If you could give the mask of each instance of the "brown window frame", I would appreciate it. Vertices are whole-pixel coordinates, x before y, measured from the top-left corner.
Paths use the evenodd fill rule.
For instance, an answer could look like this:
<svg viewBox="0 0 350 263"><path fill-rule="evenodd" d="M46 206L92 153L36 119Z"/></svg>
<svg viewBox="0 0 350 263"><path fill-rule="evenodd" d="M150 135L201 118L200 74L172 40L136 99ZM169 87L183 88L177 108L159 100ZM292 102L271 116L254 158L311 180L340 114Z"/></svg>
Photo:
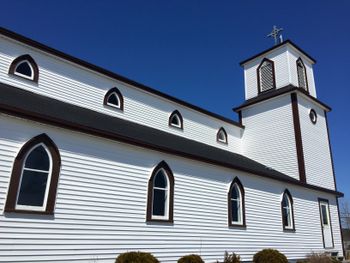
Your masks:
<svg viewBox="0 0 350 263"><path fill-rule="evenodd" d="M294 203L293 198L289 190L288 189L284 189L286 190L283 192L282 198L280 203L281 209L281 215L283 230L287 232L295 232L296 230L295 224L294 211ZM291 206L292 226L292 228L287 228L284 223L283 218L283 200L285 196L286 195L287 195L290 201Z"/></svg>
<svg viewBox="0 0 350 263"><path fill-rule="evenodd" d="M182 130L183 130L183 118L181 114L178 110L174 110L169 117L168 121L168 125L171 127L176 128ZM180 126L175 126L175 125L171 123L171 121L174 115L177 115L179 118L180 122Z"/></svg>
<svg viewBox="0 0 350 263"><path fill-rule="evenodd" d="M17 213L40 214L50 215L54 214L54 210L56 201L56 196L59 176L61 164L61 160L58 148L52 140L45 134L40 134L27 142L23 145L16 157L14 161L10 182L5 208L5 212L10 213ZM44 144L47 148L51 156L52 160L52 167L50 184L48 193L46 206L44 211L40 211L23 209L16 209L16 205L18 193L20 189L20 182L22 174L22 170L24 165L25 158L28 152L35 146L39 144Z"/></svg>
<svg viewBox="0 0 350 263"><path fill-rule="evenodd" d="M147 206L147 210L146 221L149 222L154 222L173 223L174 198L174 177L172 172L170 168L166 162L162 161L154 168L151 176L148 182L148 187ZM169 196L168 218L164 219L157 219L151 217L153 217L152 213L153 209L153 191L154 179L157 173L161 168L165 171L168 178L169 184L168 192Z"/></svg>
<svg viewBox="0 0 350 263"><path fill-rule="evenodd" d="M36 82L34 83L38 83L39 75L39 69L36 63L32 57L28 54L24 54L26 55L22 55L13 60L9 68L9 74L26 80ZM30 64L33 70L33 79L27 78L19 75L15 72L17 65L23 62L24 61L28 61Z"/></svg>
<svg viewBox="0 0 350 263"><path fill-rule="evenodd" d="M104 101L103 104L108 107L114 109L122 111L124 111L124 99L122 94L119 90L118 88L114 87L107 91L107 92L104 97ZM119 99L120 104L119 107L112 106L108 104L108 100L110 95L114 93L116 93Z"/></svg>
<svg viewBox="0 0 350 263"><path fill-rule="evenodd" d="M258 94L265 93L276 89L276 85L275 68L274 61L270 60L271 59L264 58L261 62L257 68L257 80ZM261 91L260 74L260 70L264 62L268 62L272 64L272 74L273 84L273 88L265 91Z"/></svg>
<svg viewBox="0 0 350 263"><path fill-rule="evenodd" d="M245 203L245 191L243 186L241 182L238 177L235 177L231 183L227 197L228 209L228 226L231 227L239 227L246 228L246 222ZM232 223L232 214L231 197L232 189L235 184L237 184L241 194L242 204L242 223L240 224Z"/></svg>
<svg viewBox="0 0 350 263"><path fill-rule="evenodd" d="M308 81L306 69L305 65L302 59L299 57L296 61L297 74L298 80L298 84L299 88L305 89L301 87L300 84L300 80L298 68L298 63L301 62L301 64L302 64L305 77L306 91L309 93Z"/></svg>

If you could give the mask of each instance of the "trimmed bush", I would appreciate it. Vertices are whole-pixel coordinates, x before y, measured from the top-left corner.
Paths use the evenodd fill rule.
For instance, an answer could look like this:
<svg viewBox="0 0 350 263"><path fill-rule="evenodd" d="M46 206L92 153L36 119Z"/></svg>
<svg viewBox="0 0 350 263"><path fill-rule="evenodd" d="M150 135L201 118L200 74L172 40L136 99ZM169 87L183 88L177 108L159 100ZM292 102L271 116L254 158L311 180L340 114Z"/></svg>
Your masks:
<svg viewBox="0 0 350 263"><path fill-rule="evenodd" d="M204 263L204 262L199 255L191 254L192 255L187 255L180 258L177 262L180 263Z"/></svg>
<svg viewBox="0 0 350 263"><path fill-rule="evenodd" d="M144 252L127 252L119 255L116 260L115 263L159 263L158 259L155 258L152 254Z"/></svg>
<svg viewBox="0 0 350 263"><path fill-rule="evenodd" d="M224 260L223 263L241 263L240 256L235 254L235 253L230 254L226 251L224 256Z"/></svg>
<svg viewBox="0 0 350 263"><path fill-rule="evenodd" d="M277 250L271 249L265 249L261 251L256 253L254 256L253 261L255 263L288 263L288 261L285 255L281 253Z"/></svg>

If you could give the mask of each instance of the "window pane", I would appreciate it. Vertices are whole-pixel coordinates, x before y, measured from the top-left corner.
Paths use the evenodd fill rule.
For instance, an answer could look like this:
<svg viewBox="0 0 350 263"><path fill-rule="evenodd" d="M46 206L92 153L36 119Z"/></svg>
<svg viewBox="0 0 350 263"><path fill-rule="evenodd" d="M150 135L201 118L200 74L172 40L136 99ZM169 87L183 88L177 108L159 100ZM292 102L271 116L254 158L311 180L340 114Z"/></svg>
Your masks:
<svg viewBox="0 0 350 263"><path fill-rule="evenodd" d="M273 84L273 67L271 63L269 62L265 62L260 69L260 75L261 91L264 91L269 90L274 88Z"/></svg>
<svg viewBox="0 0 350 263"><path fill-rule="evenodd" d="M327 215L328 213L326 205L321 205L322 215L322 220L324 225L328 225L328 215Z"/></svg>
<svg viewBox="0 0 350 263"><path fill-rule="evenodd" d="M33 169L49 171L50 166L50 162L49 157L46 151L43 146L40 145L30 152L30 153L26 160L25 167L25 168L29 168Z"/></svg>
<svg viewBox="0 0 350 263"><path fill-rule="evenodd" d="M116 105L114 106L119 106L119 101L116 94L114 93L112 93L108 98L108 103L111 104Z"/></svg>
<svg viewBox="0 0 350 263"><path fill-rule="evenodd" d="M288 208L283 208L283 225L286 227L290 227L291 225L289 210Z"/></svg>
<svg viewBox="0 0 350 263"><path fill-rule="evenodd" d="M240 205L239 201L235 200L231 200L231 210L232 222L240 222Z"/></svg>
<svg viewBox="0 0 350 263"><path fill-rule="evenodd" d="M25 170L23 172L21 184L17 204L21 205L38 206L43 206L45 195L46 186L48 177L48 173L36 172Z"/></svg>
<svg viewBox="0 0 350 263"><path fill-rule="evenodd" d="M219 140L224 141L226 141L226 139L225 135L223 131L220 131L219 134Z"/></svg>
<svg viewBox="0 0 350 263"><path fill-rule="evenodd" d="M28 63L29 62L23 62L17 66L16 71L17 72L19 73L27 76L30 77L32 76L32 71Z"/></svg>
<svg viewBox="0 0 350 263"><path fill-rule="evenodd" d="M239 191L239 190L236 184L232 187L231 194L231 198L234 199L238 199L240 198Z"/></svg>
<svg viewBox="0 0 350 263"><path fill-rule="evenodd" d="M171 123L177 126L181 125L180 124L179 118L175 115L174 115L171 120Z"/></svg>
<svg viewBox="0 0 350 263"><path fill-rule="evenodd" d="M166 177L166 175L165 175L163 170L159 170L156 175L154 183L154 186L160 188L166 188L167 184Z"/></svg>
<svg viewBox="0 0 350 263"><path fill-rule="evenodd" d="M299 61L298 63L297 70L298 74L299 86L305 89L306 89L306 82L305 71L303 66Z"/></svg>
<svg viewBox="0 0 350 263"><path fill-rule="evenodd" d="M153 192L153 215L160 216L164 216L165 214L166 196L166 190L154 189Z"/></svg>
<svg viewBox="0 0 350 263"><path fill-rule="evenodd" d="M288 207L289 207L288 197L285 195L284 194L282 202L282 206L283 208Z"/></svg>

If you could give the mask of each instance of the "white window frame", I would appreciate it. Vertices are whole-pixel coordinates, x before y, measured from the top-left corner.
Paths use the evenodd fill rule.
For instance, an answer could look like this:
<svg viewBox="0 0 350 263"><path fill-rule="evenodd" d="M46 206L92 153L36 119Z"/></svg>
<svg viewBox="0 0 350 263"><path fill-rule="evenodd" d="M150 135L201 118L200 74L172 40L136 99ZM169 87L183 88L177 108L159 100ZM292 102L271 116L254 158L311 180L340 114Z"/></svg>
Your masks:
<svg viewBox="0 0 350 263"><path fill-rule="evenodd" d="M26 154L21 170L21 175L18 189L17 193L15 209L21 210L36 211L45 211L47 203L48 195L50 187L52 174L52 168L53 164L52 163L52 157L49 150L48 149L45 144L41 143L39 143L32 147ZM48 173L47 181L46 186L43 205L41 206L20 205L18 203L19 194L20 194L23 175L24 170L34 171L44 173ZM48 171L32 169L33 168L25 168L26 162L28 157L32 152L35 148L42 146L45 150L48 155L50 164L49 169Z"/></svg>
<svg viewBox="0 0 350 263"><path fill-rule="evenodd" d="M169 189L170 183L168 175L165 169L161 168L155 173L155 176L153 180L152 191L152 200L151 215L151 219L164 220L168 220L169 218L169 208L170 202L169 193ZM165 199L166 197L165 204L164 215L162 216L153 214L154 200L154 192L155 188L157 190L161 190L165 191ZM162 171L164 175L166 180L166 184L167 184L165 188L155 187L155 183L157 175L158 176L159 171Z"/></svg>
<svg viewBox="0 0 350 263"><path fill-rule="evenodd" d="M181 119L177 113L176 113L169 118L171 118L170 121L170 125L174 127L180 128L182 127L181 120ZM178 122L178 124L173 123L173 119L176 118Z"/></svg>
<svg viewBox="0 0 350 263"><path fill-rule="evenodd" d="M285 207L282 205L282 221L283 225L285 229L292 230L294 229L293 216L293 212L292 203L290 197L287 193L283 193L282 199L282 203L283 205L284 198L286 197L287 199L288 207ZM283 214L285 210L287 211L288 219L290 225L284 225L284 216Z"/></svg>
<svg viewBox="0 0 350 263"><path fill-rule="evenodd" d="M111 107L118 108L116 109L121 109L121 100L118 93L116 92L112 92L112 93L108 95L107 99L107 103L106 104ZM108 101L110 97L110 96L114 95L116 96L118 101L118 105L112 104L114 103L109 103Z"/></svg>
<svg viewBox="0 0 350 263"><path fill-rule="evenodd" d="M233 213L232 208L232 202L234 201L238 201L239 206L238 208L239 212L238 221L233 221L233 217L232 214L231 215L231 223L234 224L239 225L243 225L243 203L241 190L238 184L236 183L234 183L231 188L230 191L230 197L231 213L232 213ZM235 188L238 190L238 199L232 198L232 189Z"/></svg>

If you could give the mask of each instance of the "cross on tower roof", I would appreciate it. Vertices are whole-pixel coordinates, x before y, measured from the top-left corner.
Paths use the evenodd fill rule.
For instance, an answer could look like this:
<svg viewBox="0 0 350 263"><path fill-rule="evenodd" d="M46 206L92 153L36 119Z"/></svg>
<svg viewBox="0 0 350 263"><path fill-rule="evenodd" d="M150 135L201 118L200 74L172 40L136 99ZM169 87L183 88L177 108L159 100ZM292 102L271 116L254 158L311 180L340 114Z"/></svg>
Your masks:
<svg viewBox="0 0 350 263"><path fill-rule="evenodd" d="M267 37L271 37L274 38L275 44L276 45L278 44L278 40L280 40L280 43L283 42L283 39L281 34L279 33L284 30L282 29L284 28L277 28L274 24L273 29L271 33L267 35Z"/></svg>

